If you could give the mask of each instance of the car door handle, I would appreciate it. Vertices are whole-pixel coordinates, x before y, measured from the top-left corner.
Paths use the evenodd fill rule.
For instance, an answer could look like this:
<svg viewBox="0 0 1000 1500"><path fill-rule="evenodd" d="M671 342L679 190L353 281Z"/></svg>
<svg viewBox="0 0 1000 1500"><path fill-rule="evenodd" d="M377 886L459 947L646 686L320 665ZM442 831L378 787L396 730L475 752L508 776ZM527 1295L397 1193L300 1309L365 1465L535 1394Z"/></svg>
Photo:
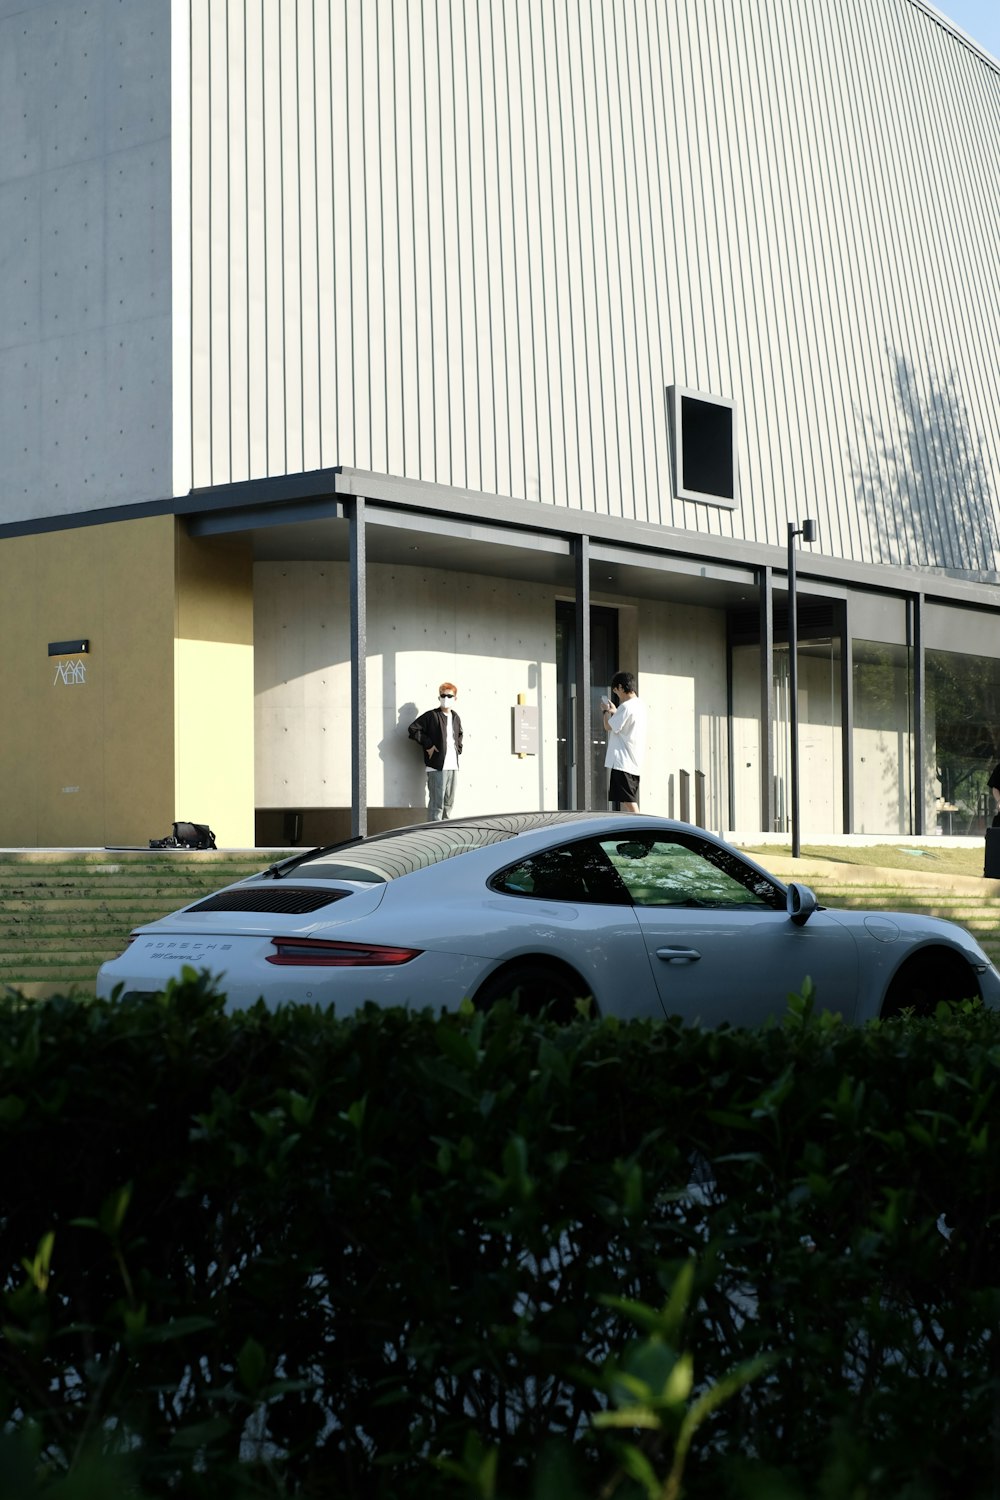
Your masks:
<svg viewBox="0 0 1000 1500"><path fill-rule="evenodd" d="M656 949L656 956L666 962L685 961L693 962L699 960L701 956L700 951L689 948L677 948L668 947Z"/></svg>

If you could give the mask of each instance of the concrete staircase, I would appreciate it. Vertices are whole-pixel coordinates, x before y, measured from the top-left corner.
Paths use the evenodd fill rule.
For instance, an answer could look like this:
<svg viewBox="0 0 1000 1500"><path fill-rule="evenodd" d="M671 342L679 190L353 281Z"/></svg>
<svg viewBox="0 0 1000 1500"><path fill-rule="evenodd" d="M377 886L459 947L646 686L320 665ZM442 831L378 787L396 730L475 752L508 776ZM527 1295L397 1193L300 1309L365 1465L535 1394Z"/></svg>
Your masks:
<svg viewBox="0 0 1000 1500"><path fill-rule="evenodd" d="M92 994L98 965L122 950L130 930L257 871L289 851L256 850L226 852L80 851L0 852L0 986L35 999L63 993ZM994 962L1000 963L1000 882L965 876L859 866L825 860L793 859L775 855L760 858L782 880L796 879L811 885L824 905L922 912L954 920L974 933Z"/></svg>
<svg viewBox="0 0 1000 1500"><path fill-rule="evenodd" d="M92 994L97 969L104 960L120 953L133 926L148 922L261 869L284 854L261 850L187 852L167 851L76 851L0 852L0 993L12 989L34 999L69 993Z"/></svg>

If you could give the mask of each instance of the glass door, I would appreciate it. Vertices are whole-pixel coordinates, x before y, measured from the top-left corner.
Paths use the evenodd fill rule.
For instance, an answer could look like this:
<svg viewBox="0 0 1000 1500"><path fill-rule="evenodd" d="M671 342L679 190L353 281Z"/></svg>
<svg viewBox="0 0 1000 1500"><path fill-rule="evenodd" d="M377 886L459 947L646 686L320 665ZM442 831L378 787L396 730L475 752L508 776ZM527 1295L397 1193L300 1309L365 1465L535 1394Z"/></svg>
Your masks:
<svg viewBox="0 0 1000 1500"><path fill-rule="evenodd" d="M577 666L576 607L571 601L556 601L557 734L559 759L558 776L559 808L568 809L577 806L576 705L576 670ZM590 616L591 649L590 678L593 762L591 804L596 809L607 808L607 773L604 766L606 744L600 707L600 698L608 692L612 676L618 669L618 615L616 609L592 605Z"/></svg>

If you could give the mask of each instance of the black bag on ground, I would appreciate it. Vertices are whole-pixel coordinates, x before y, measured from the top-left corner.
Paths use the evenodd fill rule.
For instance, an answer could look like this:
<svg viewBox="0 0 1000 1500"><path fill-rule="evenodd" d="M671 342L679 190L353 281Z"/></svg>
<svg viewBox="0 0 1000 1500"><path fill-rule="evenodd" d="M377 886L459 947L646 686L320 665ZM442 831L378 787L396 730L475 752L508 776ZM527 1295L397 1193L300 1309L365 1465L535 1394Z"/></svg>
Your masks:
<svg viewBox="0 0 1000 1500"><path fill-rule="evenodd" d="M149 848L154 849L178 849L213 850L217 848L214 833L208 825L184 821L173 822L173 834L163 839L149 841Z"/></svg>

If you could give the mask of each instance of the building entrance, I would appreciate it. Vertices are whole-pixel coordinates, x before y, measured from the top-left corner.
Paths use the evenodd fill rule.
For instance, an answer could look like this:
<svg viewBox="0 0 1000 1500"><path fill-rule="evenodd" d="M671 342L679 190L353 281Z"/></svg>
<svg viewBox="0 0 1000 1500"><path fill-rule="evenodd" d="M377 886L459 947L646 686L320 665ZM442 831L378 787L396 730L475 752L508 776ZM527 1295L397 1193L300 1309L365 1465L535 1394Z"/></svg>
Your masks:
<svg viewBox="0 0 1000 1500"><path fill-rule="evenodd" d="M577 641L575 605L568 601L556 601L556 643L558 778L559 808L568 810L578 805L577 789L576 714ZM606 744L600 707L600 698L608 692L612 676L618 669L618 615L616 609L593 605L590 614L591 658L590 666L591 716L594 728L591 806L596 809L607 808L607 773L604 766Z"/></svg>

